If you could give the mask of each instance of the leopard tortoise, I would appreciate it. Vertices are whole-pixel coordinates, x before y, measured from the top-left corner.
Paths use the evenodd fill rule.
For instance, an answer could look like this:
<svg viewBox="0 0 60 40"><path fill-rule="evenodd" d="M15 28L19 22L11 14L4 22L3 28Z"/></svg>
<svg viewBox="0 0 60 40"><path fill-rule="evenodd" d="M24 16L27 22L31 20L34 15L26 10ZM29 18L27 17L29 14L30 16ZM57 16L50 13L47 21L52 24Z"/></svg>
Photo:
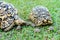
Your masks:
<svg viewBox="0 0 60 40"><path fill-rule="evenodd" d="M3 31L8 31L13 28L14 25L17 25L17 28L16 29L22 28L19 26L26 24L26 21L23 20L18 16L17 11L12 4L11 4L4 2L0 2L0 29L5 30Z"/></svg>
<svg viewBox="0 0 60 40"><path fill-rule="evenodd" d="M32 9L32 10L30 14L29 13L29 18L32 22L32 24L33 22L35 26L39 26L43 25L52 24L53 23L52 20L51 16L48 9L46 7L42 6L37 6L33 8Z"/></svg>

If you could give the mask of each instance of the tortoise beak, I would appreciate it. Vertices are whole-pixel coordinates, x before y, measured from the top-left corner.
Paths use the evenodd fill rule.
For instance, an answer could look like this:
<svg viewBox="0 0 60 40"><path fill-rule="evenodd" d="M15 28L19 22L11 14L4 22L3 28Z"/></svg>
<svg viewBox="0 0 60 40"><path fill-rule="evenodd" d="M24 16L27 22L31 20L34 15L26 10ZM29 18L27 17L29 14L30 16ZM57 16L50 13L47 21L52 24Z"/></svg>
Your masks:
<svg viewBox="0 0 60 40"><path fill-rule="evenodd" d="M1 29L1 24L2 20L0 17L0 27Z"/></svg>
<svg viewBox="0 0 60 40"><path fill-rule="evenodd" d="M2 22L2 18L0 18L0 22Z"/></svg>
<svg viewBox="0 0 60 40"><path fill-rule="evenodd" d="M0 17L0 27L1 29L1 24L2 20Z"/></svg>

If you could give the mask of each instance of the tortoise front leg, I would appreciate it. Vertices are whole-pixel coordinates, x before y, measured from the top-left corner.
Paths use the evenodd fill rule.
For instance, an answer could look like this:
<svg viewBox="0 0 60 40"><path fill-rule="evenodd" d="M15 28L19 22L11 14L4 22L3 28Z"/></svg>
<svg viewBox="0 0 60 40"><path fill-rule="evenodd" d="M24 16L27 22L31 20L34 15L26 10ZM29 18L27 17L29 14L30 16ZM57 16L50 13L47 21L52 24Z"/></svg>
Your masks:
<svg viewBox="0 0 60 40"><path fill-rule="evenodd" d="M14 21L10 26L4 29L4 31L8 31L13 28L14 24Z"/></svg>
<svg viewBox="0 0 60 40"><path fill-rule="evenodd" d="M18 30L22 29L21 24L22 26L25 22L22 20L19 19L15 20L15 25L17 25L16 31L17 30Z"/></svg>

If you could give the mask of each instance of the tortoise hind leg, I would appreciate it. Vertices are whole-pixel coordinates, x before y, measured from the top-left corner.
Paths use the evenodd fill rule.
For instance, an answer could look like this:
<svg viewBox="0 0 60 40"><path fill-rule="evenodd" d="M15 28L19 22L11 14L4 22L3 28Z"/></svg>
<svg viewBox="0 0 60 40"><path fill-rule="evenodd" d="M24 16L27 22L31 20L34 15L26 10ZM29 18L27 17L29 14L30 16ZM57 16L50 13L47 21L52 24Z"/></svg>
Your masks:
<svg viewBox="0 0 60 40"><path fill-rule="evenodd" d="M29 21L24 23L26 24L25 25L34 27L37 26L33 23Z"/></svg>

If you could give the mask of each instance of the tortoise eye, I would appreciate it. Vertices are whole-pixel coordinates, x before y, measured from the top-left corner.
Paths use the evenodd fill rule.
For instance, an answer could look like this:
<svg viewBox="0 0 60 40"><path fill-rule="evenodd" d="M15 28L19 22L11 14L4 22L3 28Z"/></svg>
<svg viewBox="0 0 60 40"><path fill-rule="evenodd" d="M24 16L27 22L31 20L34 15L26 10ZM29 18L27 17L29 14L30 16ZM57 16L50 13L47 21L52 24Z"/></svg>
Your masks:
<svg viewBox="0 0 60 40"><path fill-rule="evenodd" d="M7 20L7 18L4 18L3 21Z"/></svg>

